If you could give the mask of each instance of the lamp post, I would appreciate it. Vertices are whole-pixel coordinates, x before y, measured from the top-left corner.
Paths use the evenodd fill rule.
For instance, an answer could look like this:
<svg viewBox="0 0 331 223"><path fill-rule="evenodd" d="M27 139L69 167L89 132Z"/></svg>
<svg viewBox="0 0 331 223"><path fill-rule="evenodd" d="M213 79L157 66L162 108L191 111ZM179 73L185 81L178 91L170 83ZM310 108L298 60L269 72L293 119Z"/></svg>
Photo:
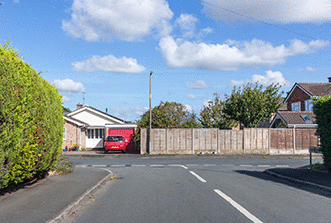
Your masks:
<svg viewBox="0 0 331 223"><path fill-rule="evenodd" d="M152 110L151 106L152 94L152 77L153 71L151 71L150 74L150 82L149 97L149 108L150 112L149 121L149 150L148 152L152 151L151 150L151 137L152 121Z"/></svg>

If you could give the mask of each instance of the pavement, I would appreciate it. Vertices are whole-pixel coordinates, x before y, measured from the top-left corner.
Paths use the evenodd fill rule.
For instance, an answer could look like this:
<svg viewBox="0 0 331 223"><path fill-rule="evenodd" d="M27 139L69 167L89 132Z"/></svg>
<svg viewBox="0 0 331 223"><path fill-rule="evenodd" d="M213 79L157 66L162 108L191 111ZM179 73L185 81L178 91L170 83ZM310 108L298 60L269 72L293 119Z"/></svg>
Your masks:
<svg viewBox="0 0 331 223"><path fill-rule="evenodd" d="M12 193L0 197L0 222L12 223L47 222L60 222L73 211L75 207L82 203L107 181L111 178L112 174L109 170L104 169L90 168L89 169L81 167L75 167L73 172L68 174L55 176L49 176L45 179Z"/></svg>
<svg viewBox="0 0 331 223"><path fill-rule="evenodd" d="M91 168L75 167L73 172L65 175L53 176L49 176L45 179L17 191L0 197L0 222L4 222L9 223L13 222L17 223L40 222L60 222L74 211L77 206L81 204L86 200L108 180L113 176L110 170L99 168ZM307 167L299 168L278 168L266 169L264 172L273 176L294 182L308 185L331 192L331 173L312 170ZM81 152L70 152L70 154L96 156L101 155L100 151L90 152Z"/></svg>

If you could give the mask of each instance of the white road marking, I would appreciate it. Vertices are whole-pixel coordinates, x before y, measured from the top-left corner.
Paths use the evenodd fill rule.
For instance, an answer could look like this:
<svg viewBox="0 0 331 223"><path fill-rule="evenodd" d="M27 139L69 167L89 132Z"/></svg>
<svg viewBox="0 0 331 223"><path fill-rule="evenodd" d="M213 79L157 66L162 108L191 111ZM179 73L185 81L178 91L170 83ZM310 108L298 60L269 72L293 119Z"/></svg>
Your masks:
<svg viewBox="0 0 331 223"><path fill-rule="evenodd" d="M258 165L258 167L270 167L270 165Z"/></svg>
<svg viewBox="0 0 331 223"><path fill-rule="evenodd" d="M252 167L254 165L239 165L242 167Z"/></svg>
<svg viewBox="0 0 331 223"><path fill-rule="evenodd" d="M214 164L204 164L204 166L217 166Z"/></svg>
<svg viewBox="0 0 331 223"><path fill-rule="evenodd" d="M145 165L132 165L132 167L143 167L147 165Z"/></svg>
<svg viewBox="0 0 331 223"><path fill-rule="evenodd" d="M227 201L234 207L248 218L255 223L264 223L261 221L253 215L240 205L232 199L225 194L219 190L218 189L214 189L214 190L216 193Z"/></svg>
<svg viewBox="0 0 331 223"><path fill-rule="evenodd" d="M77 165L74 167L87 167L87 165Z"/></svg>
<svg viewBox="0 0 331 223"><path fill-rule="evenodd" d="M191 171L189 172L202 182L206 183L208 181L205 180L197 174L195 172Z"/></svg>
<svg viewBox="0 0 331 223"><path fill-rule="evenodd" d="M186 164L186 166L199 166L196 164Z"/></svg>
<svg viewBox="0 0 331 223"><path fill-rule="evenodd" d="M222 164L222 166L236 166L233 164Z"/></svg>
<svg viewBox="0 0 331 223"><path fill-rule="evenodd" d="M149 165L152 167L160 167L165 165Z"/></svg>
<svg viewBox="0 0 331 223"><path fill-rule="evenodd" d="M125 165L110 165L113 167L125 167Z"/></svg>
<svg viewBox="0 0 331 223"><path fill-rule="evenodd" d="M289 165L276 165L276 167L289 167Z"/></svg>
<svg viewBox="0 0 331 223"><path fill-rule="evenodd" d="M92 165L92 167L106 167L108 165Z"/></svg>
<svg viewBox="0 0 331 223"><path fill-rule="evenodd" d="M177 166L181 167L185 169L187 169L189 168L183 165L177 164L171 164L168 166Z"/></svg>

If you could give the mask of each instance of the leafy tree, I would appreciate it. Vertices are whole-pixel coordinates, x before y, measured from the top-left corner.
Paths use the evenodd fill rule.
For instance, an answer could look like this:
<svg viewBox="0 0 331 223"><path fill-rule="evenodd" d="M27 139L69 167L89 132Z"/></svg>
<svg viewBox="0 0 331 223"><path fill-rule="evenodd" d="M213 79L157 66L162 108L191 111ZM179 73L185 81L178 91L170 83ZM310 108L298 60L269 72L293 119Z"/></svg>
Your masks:
<svg viewBox="0 0 331 223"><path fill-rule="evenodd" d="M45 80L33 69L19 58L19 53L8 44L0 47L0 189L22 182L25 180L44 175L51 168L55 165L60 154L63 135L63 111L61 105L61 97L58 92L50 83Z"/></svg>
<svg viewBox="0 0 331 223"><path fill-rule="evenodd" d="M231 95L226 95L226 99L225 104L223 111L228 117L241 123L246 127L251 128L257 127L259 123L266 120L271 118L272 113L275 113L282 106L279 102L280 97L283 92L279 92L281 86L277 84L272 84L264 89L263 85L257 82L254 84L248 83L242 87L237 88L235 85Z"/></svg>
<svg viewBox="0 0 331 223"><path fill-rule="evenodd" d="M222 102L218 93L214 93L215 99L212 101L208 101L208 105L204 106L200 113L200 117L201 117L199 120L204 128L213 128L226 129L234 127L238 122L229 118L223 111L224 103Z"/></svg>
<svg viewBox="0 0 331 223"><path fill-rule="evenodd" d="M316 122L318 125L317 130L317 134L318 134L320 138L320 143L321 149L323 156L324 164L329 170L330 173L331 169L331 114L331 95L326 95L328 96L317 97L319 98L313 98L313 102L312 100L314 113L316 116Z"/></svg>
<svg viewBox="0 0 331 223"><path fill-rule="evenodd" d="M152 128L200 128L203 126L198 122L196 114L188 111L187 110L184 105L174 102L163 102L161 101L160 105L153 108L152 111ZM149 110L142 115L140 120L137 121L137 130L135 135L135 139L139 145L140 137L140 128L149 128L150 112Z"/></svg>
<svg viewBox="0 0 331 223"><path fill-rule="evenodd" d="M62 105L63 112L66 113L70 113L72 111L68 108L66 108Z"/></svg>

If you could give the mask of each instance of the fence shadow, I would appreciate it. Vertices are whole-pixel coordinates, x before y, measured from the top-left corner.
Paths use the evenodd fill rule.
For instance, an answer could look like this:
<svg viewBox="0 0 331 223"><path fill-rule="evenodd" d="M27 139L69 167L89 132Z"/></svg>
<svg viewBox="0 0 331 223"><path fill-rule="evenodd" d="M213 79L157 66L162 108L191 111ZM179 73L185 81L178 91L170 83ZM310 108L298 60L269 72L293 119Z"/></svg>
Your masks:
<svg viewBox="0 0 331 223"><path fill-rule="evenodd" d="M293 187L297 189L316 194L330 198L331 198L331 192L329 191L324 190L307 185L299 183L289 181L289 180L278 178L276 176L272 176L264 172L259 171L239 170L234 171L234 172L257 178L262 180L269 181L276 183L280 183L285 185L288 186Z"/></svg>

